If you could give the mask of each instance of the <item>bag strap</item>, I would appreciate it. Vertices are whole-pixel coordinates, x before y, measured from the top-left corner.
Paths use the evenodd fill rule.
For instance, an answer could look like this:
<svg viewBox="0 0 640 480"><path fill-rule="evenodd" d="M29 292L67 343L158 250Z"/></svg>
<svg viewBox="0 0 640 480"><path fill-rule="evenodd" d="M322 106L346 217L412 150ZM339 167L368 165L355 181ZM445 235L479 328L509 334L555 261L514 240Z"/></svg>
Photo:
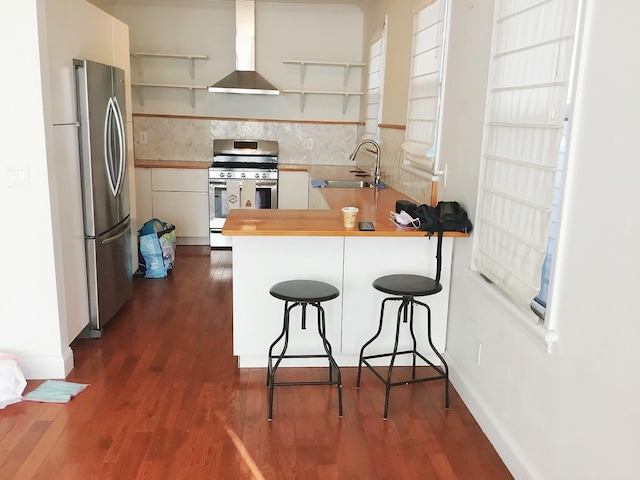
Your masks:
<svg viewBox="0 0 640 480"><path fill-rule="evenodd" d="M437 232L436 262L436 273L435 280L438 284L440 282L442 265L442 251L443 233L442 223L438 221L438 226L436 232L432 233L428 233L426 236L430 238Z"/></svg>

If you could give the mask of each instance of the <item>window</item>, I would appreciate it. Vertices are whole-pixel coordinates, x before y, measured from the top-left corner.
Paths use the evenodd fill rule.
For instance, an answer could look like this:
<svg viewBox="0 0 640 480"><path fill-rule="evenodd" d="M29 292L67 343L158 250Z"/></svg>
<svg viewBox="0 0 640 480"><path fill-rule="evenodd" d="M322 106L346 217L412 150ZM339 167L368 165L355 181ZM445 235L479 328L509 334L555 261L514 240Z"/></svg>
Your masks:
<svg viewBox="0 0 640 480"><path fill-rule="evenodd" d="M553 253L553 244L548 247L554 196L559 155L564 135L575 45L580 0L496 0L493 41L478 195L472 267L487 278L523 309L528 309L541 288L541 274L547 251ZM541 291L544 296L548 283Z"/></svg>
<svg viewBox="0 0 640 480"><path fill-rule="evenodd" d="M402 168L418 175L431 179L436 171L436 157L435 153L442 78L446 8L446 0L438 0L414 14L413 39L405 142L403 144L403 163Z"/></svg>
<svg viewBox="0 0 640 480"><path fill-rule="evenodd" d="M368 71L366 101L366 110L364 132L364 138L380 141L379 125L381 122L384 68L386 29L384 25L381 33L375 35L376 40L371 44L368 62Z"/></svg>
<svg viewBox="0 0 640 480"><path fill-rule="evenodd" d="M564 163L567 145L567 137L569 121L568 116L564 121L563 131L558 158L558 162L554 187L552 206L551 221L545 257L542 268L540 290L533 300L531 306L534 312L541 318L545 318L547 304L549 297L549 292L551 277L551 271L555 250L562 192Z"/></svg>

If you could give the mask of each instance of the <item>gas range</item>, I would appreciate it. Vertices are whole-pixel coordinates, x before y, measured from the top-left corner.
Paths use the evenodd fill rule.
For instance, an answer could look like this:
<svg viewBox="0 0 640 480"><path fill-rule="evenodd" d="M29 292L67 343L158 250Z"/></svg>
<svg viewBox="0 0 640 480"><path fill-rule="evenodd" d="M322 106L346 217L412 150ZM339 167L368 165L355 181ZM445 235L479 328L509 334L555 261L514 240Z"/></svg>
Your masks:
<svg viewBox="0 0 640 480"><path fill-rule="evenodd" d="M212 247L231 247L231 238L222 236L221 233L228 211L235 208L247 208L270 209L277 208L278 164L278 142L265 140L249 140L215 139L213 143L213 160L209 170L210 236Z"/></svg>

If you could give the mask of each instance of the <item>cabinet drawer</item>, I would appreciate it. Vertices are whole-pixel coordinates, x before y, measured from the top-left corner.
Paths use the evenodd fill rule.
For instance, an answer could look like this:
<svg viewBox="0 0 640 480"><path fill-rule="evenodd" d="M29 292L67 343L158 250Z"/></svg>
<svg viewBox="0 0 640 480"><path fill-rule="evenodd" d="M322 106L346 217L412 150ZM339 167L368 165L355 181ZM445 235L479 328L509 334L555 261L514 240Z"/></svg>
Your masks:
<svg viewBox="0 0 640 480"><path fill-rule="evenodd" d="M169 168L152 168L152 191L158 191L181 192L208 192L208 169L191 169Z"/></svg>

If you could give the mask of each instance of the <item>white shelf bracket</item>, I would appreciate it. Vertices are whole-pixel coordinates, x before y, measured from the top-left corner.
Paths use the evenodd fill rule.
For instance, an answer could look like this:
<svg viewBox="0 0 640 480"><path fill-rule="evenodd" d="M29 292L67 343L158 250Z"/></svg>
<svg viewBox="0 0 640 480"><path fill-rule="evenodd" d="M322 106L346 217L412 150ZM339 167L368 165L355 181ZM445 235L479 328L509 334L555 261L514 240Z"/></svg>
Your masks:
<svg viewBox="0 0 640 480"><path fill-rule="evenodd" d="M138 78L139 78L141 82L144 81L144 76L143 61L143 57L137 57L137 63L136 67L137 67Z"/></svg>
<svg viewBox="0 0 640 480"><path fill-rule="evenodd" d="M346 88L348 84L349 71L350 65L348 64L347 63L344 67L344 71L343 86L346 90Z"/></svg>
<svg viewBox="0 0 640 480"><path fill-rule="evenodd" d="M195 61L194 57L189 56L188 58L190 66L190 77L192 81L195 79Z"/></svg>
<svg viewBox="0 0 640 480"><path fill-rule="evenodd" d="M144 99L143 88L136 88L137 93L139 101L141 107L144 107Z"/></svg>
<svg viewBox="0 0 640 480"><path fill-rule="evenodd" d="M192 109L195 109L195 89L193 88L191 88L189 89L191 98L191 103Z"/></svg>
<svg viewBox="0 0 640 480"><path fill-rule="evenodd" d="M303 62L301 62L300 65L300 88L302 89L304 84L304 80L306 71L306 64Z"/></svg>
<svg viewBox="0 0 640 480"><path fill-rule="evenodd" d="M305 94L306 93L302 92L300 94L300 112L303 113L304 113L305 103Z"/></svg>

